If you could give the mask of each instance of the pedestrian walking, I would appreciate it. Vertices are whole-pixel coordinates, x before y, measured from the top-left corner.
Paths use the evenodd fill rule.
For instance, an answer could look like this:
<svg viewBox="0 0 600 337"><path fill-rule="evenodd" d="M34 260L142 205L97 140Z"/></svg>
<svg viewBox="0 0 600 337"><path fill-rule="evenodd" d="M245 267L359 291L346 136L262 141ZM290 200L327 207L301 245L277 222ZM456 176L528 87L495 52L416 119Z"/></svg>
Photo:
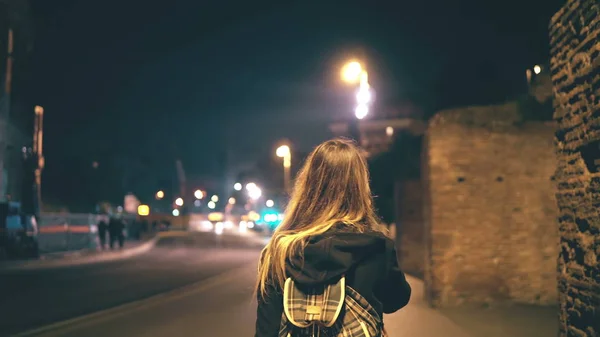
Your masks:
<svg viewBox="0 0 600 337"><path fill-rule="evenodd" d="M318 145L309 156L299 173L283 221L262 253L259 264L256 292L258 303L255 337L290 336L333 336L374 337L384 336L383 314L397 311L408 303L411 295L411 289L398 265L395 243L386 236L374 211L366 160L354 142L344 139L334 139Z"/></svg>
<svg viewBox="0 0 600 337"><path fill-rule="evenodd" d="M125 226L121 218L115 217L111 217L109 224L109 233L110 239L109 243L111 251L113 248L118 241L119 248L123 248L124 242L124 230Z"/></svg>
<svg viewBox="0 0 600 337"><path fill-rule="evenodd" d="M97 223L98 232L100 247L102 250L106 249L106 235L108 230L109 224L108 226L107 220L105 216L101 216L100 215L98 225Z"/></svg>

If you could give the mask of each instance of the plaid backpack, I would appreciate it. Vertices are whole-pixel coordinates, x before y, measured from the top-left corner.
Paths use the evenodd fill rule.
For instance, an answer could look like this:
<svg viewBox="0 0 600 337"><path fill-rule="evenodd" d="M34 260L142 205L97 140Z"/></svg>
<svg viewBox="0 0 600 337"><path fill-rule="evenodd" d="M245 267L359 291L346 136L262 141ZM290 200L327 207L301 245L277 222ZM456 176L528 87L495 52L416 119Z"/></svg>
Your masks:
<svg viewBox="0 0 600 337"><path fill-rule="evenodd" d="M379 337L384 335L382 318L358 292L346 285L346 280L343 276L337 283L315 287L305 288L298 285L290 278L285 281L283 301L284 307L280 328L279 337L367 337Z"/></svg>

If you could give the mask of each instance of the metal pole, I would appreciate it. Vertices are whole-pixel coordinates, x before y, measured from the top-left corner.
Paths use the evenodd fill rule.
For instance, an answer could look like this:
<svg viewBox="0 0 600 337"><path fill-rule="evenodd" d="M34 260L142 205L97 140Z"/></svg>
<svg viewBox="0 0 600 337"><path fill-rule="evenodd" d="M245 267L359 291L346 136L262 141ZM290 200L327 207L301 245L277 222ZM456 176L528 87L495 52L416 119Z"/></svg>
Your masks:
<svg viewBox="0 0 600 337"><path fill-rule="evenodd" d="M10 113L10 99L12 79L13 51L13 30L9 28L8 33L7 62L6 71L4 81L4 91L0 97L0 202L6 201L6 193L5 193L8 183L4 174L6 150L8 143L8 128Z"/></svg>

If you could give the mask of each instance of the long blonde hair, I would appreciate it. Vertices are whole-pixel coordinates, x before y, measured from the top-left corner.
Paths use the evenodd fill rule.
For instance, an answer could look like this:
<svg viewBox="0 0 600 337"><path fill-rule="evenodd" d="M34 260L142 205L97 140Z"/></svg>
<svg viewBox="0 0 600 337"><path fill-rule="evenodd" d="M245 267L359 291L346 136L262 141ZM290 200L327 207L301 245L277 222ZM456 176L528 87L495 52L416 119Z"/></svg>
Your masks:
<svg viewBox="0 0 600 337"><path fill-rule="evenodd" d="M344 139L333 139L318 145L312 152L297 175L295 185L282 222L275 231L272 238L262 252L259 264L256 292L264 297L267 291L267 285L270 284L282 290L286 275L286 261L296 254L301 254L310 237L325 233L335 225L342 224L360 232L371 230L379 231L379 222L374 210L373 201L369 184L369 174L366 161L360 150L352 141Z"/></svg>

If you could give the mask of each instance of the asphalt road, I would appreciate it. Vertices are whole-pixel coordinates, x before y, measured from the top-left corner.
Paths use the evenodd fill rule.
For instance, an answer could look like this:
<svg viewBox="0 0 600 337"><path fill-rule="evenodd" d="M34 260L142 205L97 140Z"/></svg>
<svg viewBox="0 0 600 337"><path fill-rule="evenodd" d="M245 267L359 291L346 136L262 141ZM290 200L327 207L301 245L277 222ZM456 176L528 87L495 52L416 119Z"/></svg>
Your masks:
<svg viewBox="0 0 600 337"><path fill-rule="evenodd" d="M249 247L243 238L224 238L218 243L210 234L193 237L163 239L155 249L144 255L128 260L98 265L5 275L0 275L0 282L8 281L10 290L2 294L0 301L0 336L39 327L43 327L26 336L106 337L231 336L252 336L254 331L256 303L253 298L253 287L256 275L256 263L261 245ZM540 308L534 310L517 307L499 308L488 312L480 308L449 313L431 309L423 299L423 283L409 276L413 292L410 305L396 313L384 317L389 337L425 337L436 336L459 337L545 337L556 332L555 315ZM19 283L29 286L31 290L19 290Z"/></svg>
<svg viewBox="0 0 600 337"><path fill-rule="evenodd" d="M204 281L240 267L255 271L258 255L262 245L243 237L227 236L216 237L211 232L192 236L162 238L155 248L145 254L124 260L47 270L38 270L15 272L0 272L0 336L10 336L20 332L33 329L150 297ZM128 323L130 327L140 329L153 326L155 321L150 318ZM123 335L117 330L110 334L106 330L111 324L101 328L98 333L89 335L116 336ZM74 334L80 337L87 336L89 331ZM205 303L206 299L196 298L200 302ZM121 329L118 324L113 328Z"/></svg>

